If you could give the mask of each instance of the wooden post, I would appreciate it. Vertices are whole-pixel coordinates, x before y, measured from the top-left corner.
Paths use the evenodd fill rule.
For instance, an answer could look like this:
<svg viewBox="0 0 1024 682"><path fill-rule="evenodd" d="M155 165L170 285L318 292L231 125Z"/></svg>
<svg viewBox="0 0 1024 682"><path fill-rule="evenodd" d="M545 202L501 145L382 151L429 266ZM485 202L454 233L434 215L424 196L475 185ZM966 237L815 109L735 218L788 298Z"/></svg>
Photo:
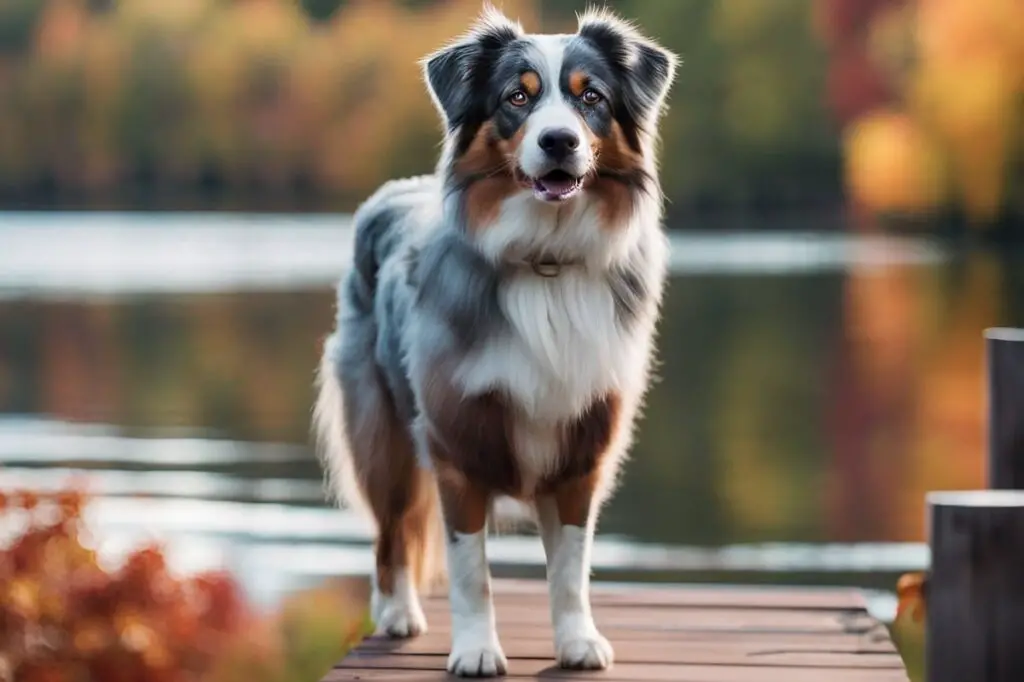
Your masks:
<svg viewBox="0 0 1024 682"><path fill-rule="evenodd" d="M1024 489L1024 329L1004 328L994 328L985 330L988 384L988 486L994 489Z"/></svg>
<svg viewBox="0 0 1024 682"><path fill-rule="evenodd" d="M1024 520L1024 491L980 490L964 492L935 492L928 494L929 538L932 554L932 565L927 587L926 603L927 607L926 668L928 682L1021 682L1024 678Z"/></svg>

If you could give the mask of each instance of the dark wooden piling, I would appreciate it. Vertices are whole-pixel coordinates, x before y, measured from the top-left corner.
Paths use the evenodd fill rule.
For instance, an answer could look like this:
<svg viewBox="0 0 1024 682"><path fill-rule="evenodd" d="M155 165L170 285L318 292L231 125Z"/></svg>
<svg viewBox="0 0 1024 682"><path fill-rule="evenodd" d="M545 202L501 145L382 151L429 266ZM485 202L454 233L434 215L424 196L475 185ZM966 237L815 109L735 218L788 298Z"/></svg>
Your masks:
<svg viewBox="0 0 1024 682"><path fill-rule="evenodd" d="M1024 632L1024 491L982 490L965 492L937 492L928 495L929 537L932 554L932 566L927 588L926 670L928 682L1019 682L1024 679L1024 644L1021 637Z"/></svg>
<svg viewBox="0 0 1024 682"><path fill-rule="evenodd" d="M988 486L993 489L1024 489L1024 329L1010 328L994 328L985 330L987 365L988 399Z"/></svg>

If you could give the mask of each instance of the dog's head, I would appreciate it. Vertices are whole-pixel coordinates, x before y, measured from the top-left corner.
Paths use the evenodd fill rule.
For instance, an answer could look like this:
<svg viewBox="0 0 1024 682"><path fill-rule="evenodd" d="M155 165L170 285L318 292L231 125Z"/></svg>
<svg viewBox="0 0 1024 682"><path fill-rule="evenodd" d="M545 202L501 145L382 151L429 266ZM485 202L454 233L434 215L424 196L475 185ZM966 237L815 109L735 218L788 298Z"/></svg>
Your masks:
<svg viewBox="0 0 1024 682"><path fill-rule="evenodd" d="M423 62L427 85L447 127L449 177L466 189L476 182L490 183L492 200L514 192L531 192L541 202L561 203L589 190L600 191L602 183L613 183L640 191L653 189L644 185L654 181L650 142L675 72L676 56L643 36L631 25L601 10L581 15L575 35L531 35L493 8L488 8L470 32L452 44L427 57Z"/></svg>

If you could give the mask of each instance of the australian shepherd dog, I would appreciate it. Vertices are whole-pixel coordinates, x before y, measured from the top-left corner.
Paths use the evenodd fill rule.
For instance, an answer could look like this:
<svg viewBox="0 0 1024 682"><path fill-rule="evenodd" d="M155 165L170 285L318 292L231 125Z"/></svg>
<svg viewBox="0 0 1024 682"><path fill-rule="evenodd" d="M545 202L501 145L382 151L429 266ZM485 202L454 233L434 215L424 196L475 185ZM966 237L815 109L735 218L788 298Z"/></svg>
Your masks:
<svg viewBox="0 0 1024 682"><path fill-rule="evenodd" d="M494 500L511 496L534 511L544 549L557 661L564 668L604 669L613 662L613 649L593 622L589 598L590 552L595 523L629 447L635 419L648 386L668 252L655 154L657 124L675 71L676 57L604 10L581 15L575 34L533 34L490 7L467 34L422 60L425 81L445 126L444 147L435 174L387 182L355 212L354 262L339 286L336 331L325 341L313 418L331 487L343 501L366 510L377 526L371 612L379 632L401 639L427 631L419 597L439 575L447 578L453 631L447 670L461 676L495 676L508 667L496 629L485 543Z"/></svg>

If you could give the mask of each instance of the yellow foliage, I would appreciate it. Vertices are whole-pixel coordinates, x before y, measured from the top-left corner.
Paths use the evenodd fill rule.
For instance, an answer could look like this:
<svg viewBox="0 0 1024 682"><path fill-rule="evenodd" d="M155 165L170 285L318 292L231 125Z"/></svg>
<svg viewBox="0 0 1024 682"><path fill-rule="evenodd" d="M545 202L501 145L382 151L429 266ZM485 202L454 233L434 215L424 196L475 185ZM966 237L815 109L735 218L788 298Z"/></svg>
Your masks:
<svg viewBox="0 0 1024 682"><path fill-rule="evenodd" d="M876 211L920 211L948 203L955 197L972 217L982 221L994 218L1005 204L1008 169L1015 136L1019 135L1024 93L1024 4L1018 0L918 0L911 4L911 31L902 33L915 51L915 66L907 79L896 79L903 87L900 105L902 120L895 114L881 118L874 114L854 123L848 137L847 180L854 197ZM893 13L886 13L875 22L885 26L876 27L876 53L894 54L902 30L893 22ZM924 168L940 156L947 159L954 193L939 197L929 193L936 178ZM886 142L895 148L886 152Z"/></svg>
<svg viewBox="0 0 1024 682"><path fill-rule="evenodd" d="M853 199L876 211L913 212L935 209L943 198L943 172L940 157L929 138L914 118L899 112L882 110L873 113L857 121L844 135L847 182Z"/></svg>
<svg viewBox="0 0 1024 682"><path fill-rule="evenodd" d="M1001 310L1000 292L1006 287L998 257L980 252L966 262L963 285L941 316L931 320L912 351L917 367L915 371L912 428L906 447L905 473L901 474L901 494L892 520L893 540L922 540L925 494L933 490L984 487L985 418L983 401L979 400L985 372L983 353L979 351L979 330L998 324ZM919 289L919 310L934 293L923 287Z"/></svg>
<svg viewBox="0 0 1024 682"><path fill-rule="evenodd" d="M919 117L932 122L946 144L952 159L964 202L975 216L990 217L999 209L1018 93L1014 85L1015 76L1008 63L995 52L984 52L971 58L922 69L916 103Z"/></svg>
<svg viewBox="0 0 1024 682"><path fill-rule="evenodd" d="M180 31L194 29L202 20L211 4L206 0L177 0L170 2L163 0L118 0L117 11L114 15L119 27L127 31L156 30Z"/></svg>
<svg viewBox="0 0 1024 682"><path fill-rule="evenodd" d="M918 41L921 58L927 62L954 62L964 59L969 59L987 52L996 53L1011 59L1013 54L1019 54L1024 44L1024 6L1017 0L917 0Z"/></svg>

